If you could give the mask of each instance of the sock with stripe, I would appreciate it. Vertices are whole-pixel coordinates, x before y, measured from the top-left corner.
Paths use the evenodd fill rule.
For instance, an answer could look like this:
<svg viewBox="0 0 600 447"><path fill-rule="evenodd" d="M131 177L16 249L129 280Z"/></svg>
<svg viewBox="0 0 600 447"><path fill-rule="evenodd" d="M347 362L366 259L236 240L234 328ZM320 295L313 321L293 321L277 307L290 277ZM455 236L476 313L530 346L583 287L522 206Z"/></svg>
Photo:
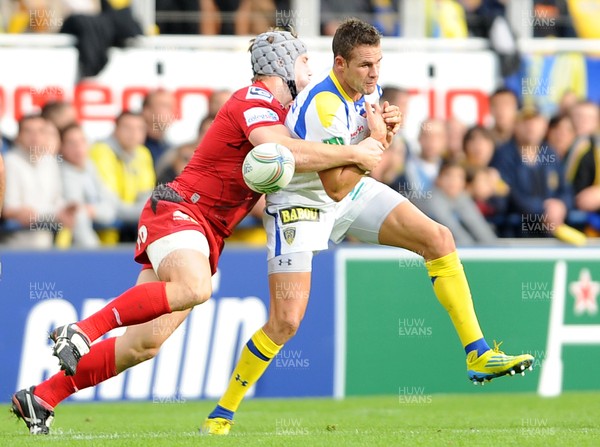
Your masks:
<svg viewBox="0 0 600 447"><path fill-rule="evenodd" d="M469 287L462 264L456 251L440 258L426 262L426 267L430 276L435 294L439 301L447 311L458 334L466 353L477 350L478 356L490 349L484 338L476 316Z"/></svg>
<svg viewBox="0 0 600 447"><path fill-rule="evenodd" d="M113 329L123 326L129 326L148 322L164 314L170 313L171 309L167 298L165 282L151 282L136 285L117 297L97 312L85 319L77 323L78 327L92 342Z"/></svg>
<svg viewBox="0 0 600 447"><path fill-rule="evenodd" d="M241 354L240 358L233 372L227 389L215 409L208 417L213 418L219 417L232 420L235 413L248 390L262 375L272 360L277 354L283 345L278 345L271 340L261 327L251 338L243 348Z"/></svg>

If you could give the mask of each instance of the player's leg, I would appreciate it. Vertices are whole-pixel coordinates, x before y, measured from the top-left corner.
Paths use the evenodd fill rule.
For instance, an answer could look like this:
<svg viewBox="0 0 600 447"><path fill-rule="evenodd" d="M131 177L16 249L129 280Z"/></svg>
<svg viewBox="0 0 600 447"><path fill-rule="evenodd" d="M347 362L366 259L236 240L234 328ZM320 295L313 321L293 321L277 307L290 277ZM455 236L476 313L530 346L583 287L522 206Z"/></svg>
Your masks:
<svg viewBox="0 0 600 447"><path fill-rule="evenodd" d="M143 361L154 357L162 344L189 314L188 310L165 315L154 321L128 328L124 334L101 341L91 346L90 352L82 359L74 376L67 376L62 372L57 373L39 385L18 391L12 398L12 411L26 422L31 434L48 434L56 405L77 391L96 385ZM136 284L158 281L156 275L152 269L141 270ZM161 331L155 331L158 326Z"/></svg>
<svg viewBox="0 0 600 447"><path fill-rule="evenodd" d="M425 265L432 282L435 295L447 311L456 330L467 355L467 363L470 379L479 382L510 373L521 372L532 364L533 358L528 355L511 357L503 355L496 349L490 349L481 331L474 308L469 286L450 231L445 227L429 218L411 203L389 188L379 184L374 187L374 191L381 190L370 199L353 222L348 232L363 241L408 249L422 256L426 261Z"/></svg>
<svg viewBox="0 0 600 447"><path fill-rule="evenodd" d="M207 300L211 294L211 270L209 262L209 244L201 231L188 230L174 233L157 240L148 246L147 253L160 280L139 284L117 297L102 309L82 321L57 328L51 335L55 343L54 353L58 358L66 374L71 375L75 373L80 358L88 352L90 343L116 327L138 325L174 311L186 310Z"/></svg>
<svg viewBox="0 0 600 447"><path fill-rule="evenodd" d="M225 434L229 432L234 415L248 390L263 374L271 362L286 342L294 336L304 316L310 295L312 253L306 252L282 255L269 260L270 309L267 323L253 335L243 348L238 362L231 377L227 389L216 407L203 424L202 431L209 434ZM292 267L288 268L288 260Z"/></svg>

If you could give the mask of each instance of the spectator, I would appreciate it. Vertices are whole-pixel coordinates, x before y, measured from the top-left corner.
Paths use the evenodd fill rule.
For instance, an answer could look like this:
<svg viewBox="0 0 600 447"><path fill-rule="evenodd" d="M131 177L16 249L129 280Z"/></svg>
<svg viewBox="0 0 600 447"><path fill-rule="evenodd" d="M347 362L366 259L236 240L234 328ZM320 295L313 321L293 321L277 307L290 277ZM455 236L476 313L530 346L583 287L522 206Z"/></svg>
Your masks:
<svg viewBox="0 0 600 447"><path fill-rule="evenodd" d="M558 115L565 115L569 114L572 108L579 100L577 94L571 90L568 90L563 93L559 103Z"/></svg>
<svg viewBox="0 0 600 447"><path fill-rule="evenodd" d="M202 34L213 35L219 34L224 35L255 35L266 31L275 25L275 12L276 8L274 0L200 0L200 29Z"/></svg>
<svg viewBox="0 0 600 447"><path fill-rule="evenodd" d="M455 0L426 0L427 22L427 37L446 38L468 38L468 30L465 11L459 2Z"/></svg>
<svg viewBox="0 0 600 447"><path fill-rule="evenodd" d="M142 115L146 124L146 131L145 146L150 150L155 168L159 159L164 155L170 146L166 139L166 131L176 118L176 104L174 94L166 90L155 90L148 93L144 99L142 109Z"/></svg>
<svg viewBox="0 0 600 447"><path fill-rule="evenodd" d="M209 115L204 118L201 121L199 125L197 139L197 144L199 144L208 130L208 129L214 120L215 119L215 115Z"/></svg>
<svg viewBox="0 0 600 447"><path fill-rule="evenodd" d="M335 32L340 24L343 17L351 16L370 23L373 10L370 0L321 0L321 31L322 35L333 36Z"/></svg>
<svg viewBox="0 0 600 447"><path fill-rule="evenodd" d="M563 225L572 202L571 190L566 183L561 162L552 148L542 145L547 126L545 118L541 116L537 110L523 110L519 116L515 130L515 138L497 150L491 164L497 168L502 178L510 186L509 201L509 212L516 213L518 222L508 221L503 231L506 235L521 237L541 237L556 234L557 230Z"/></svg>
<svg viewBox="0 0 600 447"><path fill-rule="evenodd" d="M460 162L464 159L463 140L467 129L464 123L455 118L446 119L446 131L448 139L446 158L455 161Z"/></svg>
<svg viewBox="0 0 600 447"><path fill-rule="evenodd" d="M2 235L2 243L12 247L39 249L47 249L52 247L54 234L65 228L72 228L77 207L75 204L66 204L62 198L62 188L59 169L56 157L48 151L48 142L47 121L39 115L28 115L19 120L19 127L14 149L8 152L5 159L6 175L6 191L4 217L13 226Z"/></svg>
<svg viewBox="0 0 600 447"><path fill-rule="evenodd" d="M531 21L533 28L533 37L567 37L572 38L577 36L573 27L571 19L569 15L568 7L565 0L534 0L533 11Z"/></svg>
<svg viewBox="0 0 600 447"><path fill-rule="evenodd" d="M463 140L463 148L465 155L464 161L467 171L467 187L482 214L491 222L496 222L498 217L506 210L509 187L503 180L496 169L489 166L495 152L494 141L491 132L482 126L474 126L467 131Z"/></svg>
<svg viewBox="0 0 600 447"><path fill-rule="evenodd" d="M402 126L399 133L402 137L405 148L407 152L411 152L411 148L403 132L407 122L408 112L408 108L410 97L409 91L403 88L386 85L382 87L383 91L380 101L381 106L386 100L390 104L398 106L402 119Z"/></svg>
<svg viewBox="0 0 600 447"><path fill-rule="evenodd" d="M172 147L161 157L156 165L156 174L159 179L159 183L164 183L164 178L169 178L173 175L171 168L175 162L178 156L178 152L181 146L177 147ZM197 139L195 143L188 143L196 147L197 147L215 118L214 116L209 115L202 119L199 126Z"/></svg>
<svg viewBox="0 0 600 447"><path fill-rule="evenodd" d="M230 97L232 93L231 90L225 89L218 90L214 90L211 94L209 98L208 107L208 111L207 115L210 116L215 117L221 108Z"/></svg>
<svg viewBox="0 0 600 447"><path fill-rule="evenodd" d="M491 130L497 147L506 143L512 139L514 134L515 124L518 111L518 100L516 95L512 90L505 88L499 88L490 96L490 113L493 119L493 126Z"/></svg>
<svg viewBox="0 0 600 447"><path fill-rule="evenodd" d="M257 35L266 31L275 26L275 18L276 6L274 0L241 0L235 15L235 34L240 35Z"/></svg>
<svg viewBox="0 0 600 447"><path fill-rule="evenodd" d="M600 9L597 2L593 0L589 1L575 0L566 0L567 2L570 16L578 37L586 39L596 39L600 38L600 30L598 26L600 22Z"/></svg>
<svg viewBox="0 0 600 447"><path fill-rule="evenodd" d="M565 115L558 115L551 118L548 125L548 129L546 137L546 141L554 150L560 158L565 166L566 168L569 164L569 160L571 157L571 150L573 147L576 140L576 135L574 126L569 116Z"/></svg>
<svg viewBox="0 0 600 447"><path fill-rule="evenodd" d="M412 155L407 158L406 167L406 184L409 190L417 192L424 191L429 191L433 185L447 149L447 134L445 125L443 121L436 119L429 119L424 121L421 125L419 136L419 142L421 149L419 156Z"/></svg>
<svg viewBox="0 0 600 447"><path fill-rule="evenodd" d="M495 226L498 221L502 219L504 211L506 211L507 199L509 188L502 180L497 170L490 167L476 167L467 170L467 191L474 201L483 217L491 224Z"/></svg>
<svg viewBox="0 0 600 447"><path fill-rule="evenodd" d="M117 118L114 134L106 140L93 145L90 150L90 157L95 164L101 179L107 188L118 197L117 218L123 225L120 232L107 230L100 232L101 241L106 244L113 244L119 241L126 242L136 241L137 235L137 221L144 205L155 185L155 173L150 152L143 144L146 132L144 120L141 115L123 111Z"/></svg>
<svg viewBox="0 0 600 447"><path fill-rule="evenodd" d="M594 103L590 101L579 101L570 109L570 116L574 126L577 137L588 137L594 134L599 130L600 116L600 112L598 106Z"/></svg>
<svg viewBox="0 0 600 447"><path fill-rule="evenodd" d="M167 183L175 179L183 170L190 160L197 146L194 142L189 144L184 144L174 148L174 156L171 162L158 177L158 183L163 184Z"/></svg>
<svg viewBox="0 0 600 447"><path fill-rule="evenodd" d="M75 108L71 103L63 101L49 101L42 107L41 114L44 118L53 124L59 132L61 131L69 125L77 122L77 113Z"/></svg>
<svg viewBox="0 0 600 447"><path fill-rule="evenodd" d="M93 223L105 226L113 224L116 216L117 199L104 185L100 179L95 166L88 157L88 143L81 127L74 123L63 129L61 135L62 139L61 154L63 161L60 166L62 175L64 199L69 203L76 203L78 208L72 233L73 246L87 248L96 247L101 243L93 227Z"/></svg>
<svg viewBox="0 0 600 447"><path fill-rule="evenodd" d="M471 245L476 243L491 244L496 243L496 236L473 200L466 191L466 173L463 166L453 160L446 160L441 167L430 197L415 202L423 212L438 222L446 226L451 230L457 245Z"/></svg>

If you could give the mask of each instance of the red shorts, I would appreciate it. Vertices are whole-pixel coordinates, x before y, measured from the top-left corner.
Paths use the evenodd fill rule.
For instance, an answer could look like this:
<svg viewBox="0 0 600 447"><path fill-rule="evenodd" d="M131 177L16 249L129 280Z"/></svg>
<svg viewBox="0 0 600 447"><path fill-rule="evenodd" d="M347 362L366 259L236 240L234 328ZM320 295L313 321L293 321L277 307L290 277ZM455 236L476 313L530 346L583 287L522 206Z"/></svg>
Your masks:
<svg viewBox="0 0 600 447"><path fill-rule="evenodd" d="M138 235L134 257L135 261L143 265L143 269L152 268L150 261L146 253L146 248L152 243L161 238L180 231L189 230L199 231L207 238L210 253L209 261L212 274L216 273L219 257L224 245L224 240L212 227L196 207L185 202L176 203L163 200L158 201L156 208L156 213L152 210L150 198L143 209L140 218L138 228Z"/></svg>

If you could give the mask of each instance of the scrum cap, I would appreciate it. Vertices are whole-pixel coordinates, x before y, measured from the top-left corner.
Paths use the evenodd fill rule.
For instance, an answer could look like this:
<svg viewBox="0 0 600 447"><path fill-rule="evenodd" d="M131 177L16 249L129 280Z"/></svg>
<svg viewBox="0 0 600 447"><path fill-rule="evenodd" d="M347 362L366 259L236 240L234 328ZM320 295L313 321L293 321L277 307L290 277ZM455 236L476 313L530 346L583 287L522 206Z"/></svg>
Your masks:
<svg viewBox="0 0 600 447"><path fill-rule="evenodd" d="M306 45L291 33L286 31L271 31L260 34L254 41L251 48L251 61L254 74L274 76L280 76L287 84L294 99L297 94L295 80L294 67L296 59L301 55L307 52Z"/></svg>

